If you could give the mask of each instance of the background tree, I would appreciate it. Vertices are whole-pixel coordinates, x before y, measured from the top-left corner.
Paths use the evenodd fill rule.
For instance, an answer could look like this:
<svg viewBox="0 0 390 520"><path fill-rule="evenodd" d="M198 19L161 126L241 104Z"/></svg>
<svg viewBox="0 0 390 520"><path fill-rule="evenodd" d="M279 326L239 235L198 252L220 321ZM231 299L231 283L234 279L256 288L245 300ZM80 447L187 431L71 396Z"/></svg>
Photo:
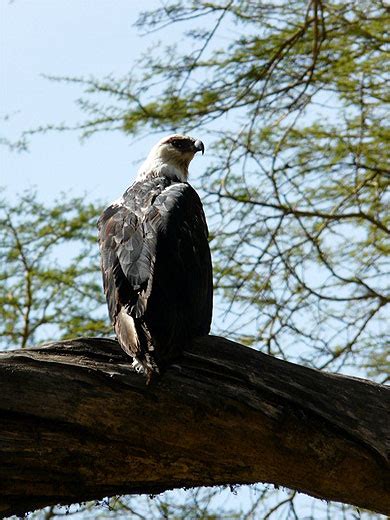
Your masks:
<svg viewBox="0 0 390 520"><path fill-rule="evenodd" d="M389 363L386 354L387 324L384 313L389 302L387 257L389 228L388 189L390 175L385 103L389 97L385 76L388 65L386 22L389 14L384 1L308 1L265 3L240 0L213 2L185 0L165 3L163 8L141 15L137 26L146 32L180 24L188 41L160 52L158 48L140 59L135 74L119 78L61 78L85 87L86 94L79 104L88 116L79 127L84 136L113 129L133 134L176 131L197 132L208 144L212 164L200 180L211 229L217 299L215 331L289 360L328 370L368 375L383 383L388 378ZM296 518L295 493L276 496L272 488L260 488L261 499L253 515Z"/></svg>
<svg viewBox="0 0 390 520"><path fill-rule="evenodd" d="M94 335L109 334L111 330L107 321L99 273L99 264L96 233L96 222L102 208L97 204L85 204L82 197L63 197L49 205L41 203L34 192L26 191L14 203L7 201L5 191L0 201L0 233L3 238L0 248L0 346L4 349L32 346L44 340L72 337L84 334Z"/></svg>

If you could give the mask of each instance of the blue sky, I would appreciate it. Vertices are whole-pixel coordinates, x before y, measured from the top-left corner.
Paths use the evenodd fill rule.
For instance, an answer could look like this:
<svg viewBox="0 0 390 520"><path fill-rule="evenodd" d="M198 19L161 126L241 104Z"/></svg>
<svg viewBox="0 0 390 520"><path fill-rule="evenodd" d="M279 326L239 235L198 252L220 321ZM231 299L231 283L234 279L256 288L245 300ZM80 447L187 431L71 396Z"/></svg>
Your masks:
<svg viewBox="0 0 390 520"><path fill-rule="evenodd" d="M62 3L49 0L0 0L0 29L1 63L0 116L10 116L3 125L2 136L11 140L16 139L23 131L50 123L73 123L84 118L74 101L81 95L80 87L46 80L42 75L77 76L103 76L112 73L118 77L128 72L136 59L161 35L144 36L133 26L140 9L146 10L160 6L159 0L129 1L95 0L68 0ZM73 194L87 193L90 198L110 201L120 195L133 179L138 165L156 139L156 135L138 141L117 131L97 135L81 144L77 132L63 133L51 132L45 135L32 136L29 153L10 152L5 146L0 147L1 161L0 185L6 185L10 196L30 186L36 186L42 200L54 199L60 192L71 190ZM170 29L170 37L175 37Z"/></svg>

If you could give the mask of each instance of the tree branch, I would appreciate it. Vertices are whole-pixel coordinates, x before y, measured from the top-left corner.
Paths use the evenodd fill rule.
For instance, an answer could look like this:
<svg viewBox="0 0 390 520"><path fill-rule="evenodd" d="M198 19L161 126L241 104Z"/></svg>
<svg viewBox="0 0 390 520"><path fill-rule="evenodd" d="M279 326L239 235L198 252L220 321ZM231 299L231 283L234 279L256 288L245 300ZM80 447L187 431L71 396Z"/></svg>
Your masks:
<svg viewBox="0 0 390 520"><path fill-rule="evenodd" d="M18 514L51 504L77 502L123 493L157 493L167 489L205 485L267 482L288 487L323 499L340 501L383 513L390 513L389 470L389 431L390 389L364 380L321 372L274 358L222 338L210 336L197 340L178 363L170 367L160 379L147 386L143 377L131 371L130 362L114 340L89 338L56 343L40 348L0 353L0 482L0 511L5 515Z"/></svg>

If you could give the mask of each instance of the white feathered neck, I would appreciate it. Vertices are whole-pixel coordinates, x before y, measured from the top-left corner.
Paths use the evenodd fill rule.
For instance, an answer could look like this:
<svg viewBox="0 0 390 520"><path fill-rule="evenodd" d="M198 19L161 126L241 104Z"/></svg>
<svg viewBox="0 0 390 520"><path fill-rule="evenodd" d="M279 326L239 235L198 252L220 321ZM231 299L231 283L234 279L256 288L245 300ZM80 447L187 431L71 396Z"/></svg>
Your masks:
<svg viewBox="0 0 390 520"><path fill-rule="evenodd" d="M194 156L193 152L184 153L174 148L166 141L170 138L164 138L155 145L151 150L148 156L144 162L140 167L137 173L136 181L142 180L150 177L163 176L171 178L178 178L181 182L186 182L188 178L188 166Z"/></svg>

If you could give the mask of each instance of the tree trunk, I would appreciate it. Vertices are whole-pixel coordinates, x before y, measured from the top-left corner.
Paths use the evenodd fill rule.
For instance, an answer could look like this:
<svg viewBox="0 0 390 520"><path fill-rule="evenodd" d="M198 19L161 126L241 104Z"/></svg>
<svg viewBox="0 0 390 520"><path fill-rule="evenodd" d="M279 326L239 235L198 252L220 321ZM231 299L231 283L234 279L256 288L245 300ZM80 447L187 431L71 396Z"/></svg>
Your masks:
<svg viewBox="0 0 390 520"><path fill-rule="evenodd" d="M221 484L243 484L266 482L288 487L322 499L339 501L383 513L390 513L389 464L389 426L390 388L359 379L325 373L279 360L219 337L208 336L197 340L178 363L170 367L162 377L147 386L143 377L131 371L130 360L113 340L90 338L67 341L29 350L7 352L0 354L0 446L0 511L5 515L18 514L51 504L78 502L118 494L157 493L171 488Z"/></svg>

